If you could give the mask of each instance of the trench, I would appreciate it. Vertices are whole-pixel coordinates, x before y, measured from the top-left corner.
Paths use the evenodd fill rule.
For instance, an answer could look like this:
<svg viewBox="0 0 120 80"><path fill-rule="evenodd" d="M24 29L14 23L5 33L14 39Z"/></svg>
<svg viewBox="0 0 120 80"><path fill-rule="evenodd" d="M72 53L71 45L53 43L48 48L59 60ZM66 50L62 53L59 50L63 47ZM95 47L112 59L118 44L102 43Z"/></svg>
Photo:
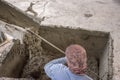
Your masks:
<svg viewBox="0 0 120 80"><path fill-rule="evenodd" d="M48 25L49 26L42 25L38 25L41 24L33 20L33 19L25 14L26 13L22 12L11 5L1 0L0 3L0 20L1 20L8 23L23 27L33 27L33 31L37 33L39 35L43 37L50 42L64 51L65 51L66 47L70 45L71 44L79 44L83 46L86 50L87 51L88 63L88 69L86 73L87 74L95 80L100 80L100 78L103 80L111 80L112 72L110 69L111 69L112 57L111 59L112 51L112 40L109 33L97 31L91 31L78 28L79 29L72 29L68 27L66 28L63 26L54 26ZM15 42L14 46L12 48L3 62L2 66L0 68L0 77L18 78L24 78L42 80L50 80L46 75L43 69L44 65L50 61L51 60L56 58L63 57L64 55L54 48L49 45L43 41L37 38L36 36L29 33L26 33L23 39L23 43L25 44L20 44L19 42ZM20 66L18 67L17 65L19 64Z"/></svg>

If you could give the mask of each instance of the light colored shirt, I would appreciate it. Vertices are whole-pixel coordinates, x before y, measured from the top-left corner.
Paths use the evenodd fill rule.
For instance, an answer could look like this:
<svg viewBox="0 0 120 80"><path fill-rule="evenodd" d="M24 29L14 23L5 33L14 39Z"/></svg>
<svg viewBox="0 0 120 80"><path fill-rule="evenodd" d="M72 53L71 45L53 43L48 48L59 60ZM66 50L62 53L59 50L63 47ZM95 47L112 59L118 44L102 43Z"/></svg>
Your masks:
<svg viewBox="0 0 120 80"><path fill-rule="evenodd" d="M78 75L71 72L68 67L64 65L66 62L66 58L64 57L62 58L55 59L51 61L45 65L44 69L47 75L53 80L94 80L85 74L79 75Z"/></svg>

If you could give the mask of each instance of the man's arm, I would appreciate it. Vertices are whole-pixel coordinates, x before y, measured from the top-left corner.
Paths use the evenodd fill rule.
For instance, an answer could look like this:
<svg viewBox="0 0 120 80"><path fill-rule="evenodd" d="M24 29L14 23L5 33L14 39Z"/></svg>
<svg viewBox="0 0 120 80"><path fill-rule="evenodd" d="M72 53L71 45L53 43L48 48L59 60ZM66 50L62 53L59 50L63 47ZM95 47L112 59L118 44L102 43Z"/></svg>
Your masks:
<svg viewBox="0 0 120 80"><path fill-rule="evenodd" d="M55 72L55 71L60 69L60 67L64 67L66 66L62 65L66 63L66 57L62 57L62 58L55 59L51 61L45 65L44 69L46 73L49 77L53 77L53 74L51 74Z"/></svg>

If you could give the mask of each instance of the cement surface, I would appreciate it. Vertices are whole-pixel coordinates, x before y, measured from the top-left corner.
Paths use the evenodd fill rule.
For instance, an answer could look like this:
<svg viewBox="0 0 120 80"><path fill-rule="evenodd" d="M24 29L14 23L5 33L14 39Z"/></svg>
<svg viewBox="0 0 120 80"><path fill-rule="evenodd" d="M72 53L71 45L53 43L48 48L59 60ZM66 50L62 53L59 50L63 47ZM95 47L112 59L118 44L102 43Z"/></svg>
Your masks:
<svg viewBox="0 0 120 80"><path fill-rule="evenodd" d="M33 10L38 14L35 17L40 18L45 17L44 21L42 21L42 24L45 25L56 25L69 26L73 26L70 28L81 28L90 30L94 30L101 31L110 32L111 37L113 40L113 79L111 80L119 80L120 78L120 62L119 64L120 58L120 32L119 34L120 30L120 0L40 0L42 1L36 0L25 0L27 1L21 0L5 0L8 2L12 4L18 8L23 11L26 11L32 1L35 5L33 5ZM34 14L30 12L27 12L27 13L32 15L34 16Z"/></svg>

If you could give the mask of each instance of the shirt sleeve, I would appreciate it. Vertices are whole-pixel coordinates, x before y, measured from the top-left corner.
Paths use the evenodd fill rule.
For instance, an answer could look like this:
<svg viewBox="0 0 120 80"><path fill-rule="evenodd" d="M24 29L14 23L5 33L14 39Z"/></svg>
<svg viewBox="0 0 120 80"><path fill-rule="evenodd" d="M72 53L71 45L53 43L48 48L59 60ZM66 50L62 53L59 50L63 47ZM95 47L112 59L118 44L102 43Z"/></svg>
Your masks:
<svg viewBox="0 0 120 80"><path fill-rule="evenodd" d="M51 61L44 66L44 69L46 73L50 78L54 78L54 76L55 72L61 68L67 67L64 65L66 62L66 57L62 57L62 58L55 59Z"/></svg>

